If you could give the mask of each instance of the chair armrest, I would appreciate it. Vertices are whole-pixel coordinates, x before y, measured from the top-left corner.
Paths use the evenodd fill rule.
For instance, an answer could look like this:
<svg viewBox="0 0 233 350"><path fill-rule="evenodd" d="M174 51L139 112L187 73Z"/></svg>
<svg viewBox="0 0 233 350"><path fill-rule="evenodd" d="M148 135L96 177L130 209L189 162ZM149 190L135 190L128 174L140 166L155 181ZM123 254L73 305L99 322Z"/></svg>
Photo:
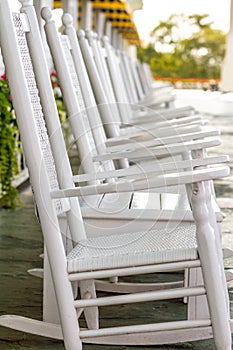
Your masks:
<svg viewBox="0 0 233 350"><path fill-rule="evenodd" d="M135 126L131 125L126 127L122 128L121 129L121 137L133 138L138 137L148 137L148 134L153 136L153 132L157 129L153 126L152 128L145 128L142 126ZM207 119L203 119L199 121L195 121L188 123L178 123L175 125L167 125L159 126L159 131L166 132L168 136L171 135L171 129L174 135L174 129L180 132L182 129L190 127L200 128L201 131L201 127L208 124L208 120Z"/></svg>
<svg viewBox="0 0 233 350"><path fill-rule="evenodd" d="M129 151L118 152L112 153L107 153L100 155L94 156L93 159L95 161L102 161L111 160L124 159L126 158L133 161L139 161L151 159L158 157L167 157L176 155L199 149L203 149L217 146L221 144L220 139L214 139L209 141L195 141L185 142L181 144L173 144L166 146L159 146L155 148L150 148L141 150Z"/></svg>
<svg viewBox="0 0 233 350"><path fill-rule="evenodd" d="M131 139L134 143L135 141L154 140L154 135L148 132L146 134L134 133L136 134L132 136L132 138L130 134L125 136L121 136L121 135L116 137L108 138L105 143L106 147L115 146L115 145L119 145L131 142ZM200 132L202 131L202 126L199 124L194 125L196 124L192 125L184 126L173 128L172 127L173 134L172 132L172 136L175 132L177 135ZM159 133L160 137L167 137L171 135L171 128L161 128L160 130L159 128Z"/></svg>
<svg viewBox="0 0 233 350"><path fill-rule="evenodd" d="M165 118L160 117L160 120L156 121L144 122L142 117L142 121L136 125L135 124L133 119L131 124L130 120L128 124L122 124L121 128L130 127L139 129L140 127L145 130L144 131L153 129L156 130L159 128L166 127L170 128L177 125L183 124L187 124L195 122L196 123L201 123L202 119L200 115L194 115L192 116L184 117L176 119L176 118L169 120L164 120Z"/></svg>
<svg viewBox="0 0 233 350"><path fill-rule="evenodd" d="M178 134L170 136L164 137L159 137L159 133L155 133L155 138L150 140L142 141L138 142L134 140L129 140L125 144L113 146L108 147L107 150L109 152L117 152L127 150L133 150L140 149L146 147L153 147L167 145L177 143L182 143L188 141L202 139L209 137L217 136L221 135L219 130L213 130L211 131L205 131L192 133L182 134Z"/></svg>
<svg viewBox="0 0 233 350"><path fill-rule="evenodd" d="M132 108L139 114L133 115L133 119L136 125L138 123L140 124L142 122L142 118L147 121L153 122L157 116L163 117L167 120L175 118L181 118L183 117L192 115L197 114L197 112L192 106L178 107L171 108L167 109L160 109L156 110L145 107L138 105L133 105Z"/></svg>
<svg viewBox="0 0 233 350"><path fill-rule="evenodd" d="M152 175L157 175L166 173L169 171L181 171L185 169L192 169L196 167L200 167L212 165L217 164L225 163L229 161L229 156L222 155L220 156L215 156L195 159L175 161L166 163L162 163L158 161L151 162L143 165L143 167L135 165L131 166L128 168L109 171L104 171L96 173L81 174L73 176L73 182L79 183L96 180L101 180L103 181L110 178L124 178L131 179L146 178Z"/></svg>
<svg viewBox="0 0 233 350"><path fill-rule="evenodd" d="M108 193L130 192L135 191L144 190L148 190L153 188L157 188L171 186L175 186L183 184L190 184L203 181L207 181L228 176L230 172L230 168L226 166L224 167L217 167L201 169L197 169L192 171L188 171L177 173L177 172L164 175L155 176L145 179L140 179L124 181L118 181L110 183L71 188L59 190L51 191L51 196L53 199L60 198L74 197L79 196L94 195Z"/></svg>

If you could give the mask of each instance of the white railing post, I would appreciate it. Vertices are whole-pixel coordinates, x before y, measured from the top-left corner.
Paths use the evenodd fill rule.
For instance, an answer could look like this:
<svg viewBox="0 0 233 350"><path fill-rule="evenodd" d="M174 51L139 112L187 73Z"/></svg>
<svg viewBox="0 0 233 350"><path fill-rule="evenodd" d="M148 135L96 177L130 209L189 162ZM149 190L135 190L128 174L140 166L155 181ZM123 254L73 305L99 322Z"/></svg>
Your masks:
<svg viewBox="0 0 233 350"><path fill-rule="evenodd" d="M233 0L231 0L230 11L230 28L227 36L226 47L226 52L224 60L222 66L221 74L222 86L222 91L224 92L233 91L233 78L232 80L233 72Z"/></svg>

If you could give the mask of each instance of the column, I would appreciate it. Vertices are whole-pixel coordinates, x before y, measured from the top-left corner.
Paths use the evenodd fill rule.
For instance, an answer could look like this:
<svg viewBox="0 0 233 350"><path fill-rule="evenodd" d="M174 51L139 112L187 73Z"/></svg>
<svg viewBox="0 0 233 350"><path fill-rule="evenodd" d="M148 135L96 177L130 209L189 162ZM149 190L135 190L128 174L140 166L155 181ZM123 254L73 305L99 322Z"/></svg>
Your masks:
<svg viewBox="0 0 233 350"><path fill-rule="evenodd" d="M39 26L44 47L47 60L49 69L52 70L53 68L53 64L49 49L47 45L44 30L44 21L41 16L41 9L46 6L53 8L53 0L33 0L33 5L34 5L37 16Z"/></svg>
<svg viewBox="0 0 233 350"><path fill-rule="evenodd" d="M229 32L227 36L226 47L226 52L224 60L222 66L221 74L222 84L222 91L225 92L233 91L233 0L231 0L230 13L230 27Z"/></svg>
<svg viewBox="0 0 233 350"><path fill-rule="evenodd" d="M63 8L64 13L68 13L72 15L73 19L74 28L77 28L77 24L78 8L78 0L63 0L62 6Z"/></svg>

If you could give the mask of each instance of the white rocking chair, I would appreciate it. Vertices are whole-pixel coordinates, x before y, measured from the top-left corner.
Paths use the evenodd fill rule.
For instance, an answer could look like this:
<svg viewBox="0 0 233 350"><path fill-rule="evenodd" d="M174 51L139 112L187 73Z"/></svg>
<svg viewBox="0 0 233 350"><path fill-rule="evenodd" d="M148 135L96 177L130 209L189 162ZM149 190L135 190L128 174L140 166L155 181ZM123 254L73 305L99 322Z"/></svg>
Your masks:
<svg viewBox="0 0 233 350"><path fill-rule="evenodd" d="M46 23L45 27L48 42L56 68L69 115L73 115L70 119L71 126L76 140L82 165L87 174L77 176L72 178L78 182L96 180L97 183L104 179L114 181L118 177L122 179L126 176L134 178L143 176L135 167L128 169L114 170L113 165L108 163L106 168L111 170L104 172L98 170L93 163L92 149L90 148L89 142L91 134L90 130L94 130L96 142L96 150L104 152L102 136L104 133L100 126L100 122L98 118L98 113L91 88L88 84L88 80L85 73L85 68L78 45L76 36L72 23L71 16L65 15L66 19L64 22L69 39L65 36L59 37L55 24L52 19L52 13L47 7L43 11L43 17ZM96 236L100 230L102 232L106 231L106 223L111 232L124 233L126 230L134 232L136 227L142 229L160 228L172 223L173 225L179 222L188 222L192 225L193 219L191 210L185 206L186 200L186 196L182 194L178 202L182 203L182 209L175 205L172 209L164 207L159 208L154 206L152 210L147 207L142 208L142 212L133 205L128 209L130 202L134 204L135 193L132 194L118 193L116 202L111 202L112 197L107 194L102 197L98 197L99 201L85 206L82 210L86 225L88 225L88 233ZM167 284L157 285L150 284L150 286L120 283L114 280L115 283L105 283L97 287L110 291L131 291L146 288L163 288ZM199 149L216 145L216 140L208 140L209 136L215 136L219 133L215 131L210 132L209 131L196 134L188 134L189 140L193 138L207 138L207 140L199 141L190 146ZM151 165L142 167L145 176L150 176L150 174L155 172L154 167L165 170L178 169L181 163L181 170L185 165L184 161L173 162L165 165L164 169L160 161L154 161ZM77 75L71 61L72 61L71 53L72 53L75 65L78 71L81 86L87 102L87 108L82 100ZM193 310L195 309L195 316L199 309L203 314L204 306L199 297L199 306L194 303L189 303L189 307ZM178 152L184 151L186 146L184 142L185 136L175 137L176 142L182 140L181 147L178 144ZM154 203L155 201L167 197L158 193L148 193ZM86 115L85 110L90 120L94 119L94 123L92 127L85 123ZM222 219L219 209L215 207L217 215L217 221L221 221ZM146 193L136 193L136 198L144 196L148 200ZM127 156L129 152L124 153L120 153L119 158ZM149 150L149 157L157 153ZM197 162L200 166L200 159L195 159L193 165ZM166 156L169 145L169 141L167 146L164 150ZM55 123L52 133L53 134L58 126ZM54 154L60 155L59 151L55 149ZM116 151L112 157L117 157ZM91 140L90 144L93 145L94 140ZM210 159L214 162L214 157ZM186 164L190 165L189 160ZM80 119L83 116L84 121ZM169 202L169 193L167 196ZM208 161L206 157L205 162ZM127 223L125 226L123 222Z"/></svg>

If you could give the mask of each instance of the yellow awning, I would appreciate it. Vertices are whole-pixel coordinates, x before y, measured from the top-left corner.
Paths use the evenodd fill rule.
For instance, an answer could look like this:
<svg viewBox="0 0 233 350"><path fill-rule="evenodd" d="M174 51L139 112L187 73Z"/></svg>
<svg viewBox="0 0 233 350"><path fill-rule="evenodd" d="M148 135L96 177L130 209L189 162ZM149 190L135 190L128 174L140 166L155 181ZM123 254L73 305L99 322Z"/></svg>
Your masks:
<svg viewBox="0 0 233 350"><path fill-rule="evenodd" d="M127 2L122 0L111 0L113 1L105 0L100 1L94 0L89 0L92 2L92 6L94 10L104 12L106 17L111 23L113 28L117 28L124 38L128 40L130 44L140 45L140 39L138 34L137 29L134 23L131 9ZM62 0L54 0L54 8L62 8ZM79 1L78 6L79 12L78 17L78 21L80 24L82 10L81 1Z"/></svg>

